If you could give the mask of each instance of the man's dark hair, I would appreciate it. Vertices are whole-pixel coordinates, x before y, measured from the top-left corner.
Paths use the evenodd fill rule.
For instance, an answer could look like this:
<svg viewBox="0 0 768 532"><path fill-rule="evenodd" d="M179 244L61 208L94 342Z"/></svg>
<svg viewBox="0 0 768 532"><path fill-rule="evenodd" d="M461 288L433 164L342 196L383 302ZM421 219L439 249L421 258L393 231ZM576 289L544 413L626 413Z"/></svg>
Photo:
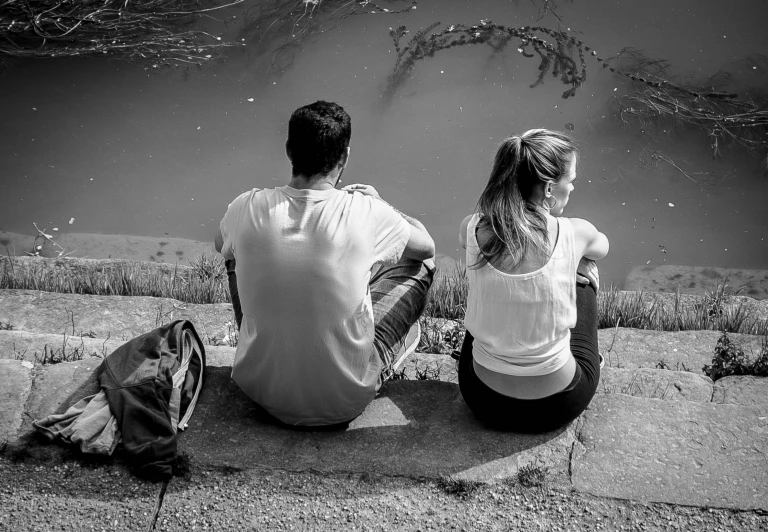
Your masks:
<svg viewBox="0 0 768 532"><path fill-rule="evenodd" d="M347 112L339 104L323 101L319 101L302 107L293 112L289 121L288 137L286 147L292 163L293 175L298 176L310 177L318 174L328 174L340 161L344 152L349 145L351 134L351 120Z"/></svg>

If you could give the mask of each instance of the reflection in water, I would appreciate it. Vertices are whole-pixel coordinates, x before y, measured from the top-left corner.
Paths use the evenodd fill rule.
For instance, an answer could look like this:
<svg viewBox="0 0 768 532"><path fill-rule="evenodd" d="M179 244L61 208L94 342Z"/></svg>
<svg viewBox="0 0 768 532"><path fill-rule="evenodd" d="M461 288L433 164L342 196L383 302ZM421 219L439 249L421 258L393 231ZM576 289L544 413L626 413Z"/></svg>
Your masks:
<svg viewBox="0 0 768 532"><path fill-rule="evenodd" d="M104 59L24 61L12 65L0 79L2 193L0 197L0 230L34 234L32 223L63 230L211 239L229 201L244 189L285 185L291 171L284 152L287 118L296 107L317 99L337 101L349 111L353 119L352 155L344 180L372 183L388 201L422 220L435 238L439 252L459 257L457 234L459 221L472 210L489 174L493 155L503 137L537 127L572 130L582 150L577 181L566 215L587 218L610 237L613 249L601 265L603 283L621 282L633 265L680 264L768 269L767 220L762 213L768 187L758 156L751 156L726 137L713 137L703 130L667 121L635 120L640 103L626 99L637 90L631 79L616 76L587 56L587 79L570 99L562 99L563 84L549 73L535 89L538 59L525 59L515 45L496 51L484 45L456 46L417 62L388 102L383 98L398 55L388 32L402 25L415 31L436 22L472 27L484 18L508 27L541 26L565 31L592 47L613 68L626 68L632 50L642 50L644 69L686 85L739 94L740 100L764 101L768 75L759 10L763 0L747 0L723 18L721 3L710 0L674 3L595 0L558 3L558 19L528 3L420 0L418 8L391 15L382 13L325 21L275 64L269 52L286 43L286 30L252 23L257 13L248 1L232 10L233 20L225 29L227 40L246 38L246 46L228 51L227 62L158 72ZM409 7L408 2L377 3L393 10ZM243 20L252 22L243 36Z"/></svg>

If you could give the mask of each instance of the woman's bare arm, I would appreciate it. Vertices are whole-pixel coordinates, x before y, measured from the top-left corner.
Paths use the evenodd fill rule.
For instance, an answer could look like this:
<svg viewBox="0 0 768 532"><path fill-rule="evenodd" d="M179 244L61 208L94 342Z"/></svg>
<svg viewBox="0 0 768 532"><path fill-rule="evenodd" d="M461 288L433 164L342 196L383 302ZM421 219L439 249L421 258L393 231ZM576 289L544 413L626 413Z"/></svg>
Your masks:
<svg viewBox="0 0 768 532"><path fill-rule="evenodd" d="M585 220L576 218L570 218L574 229L577 248L582 256L588 259L597 260L604 258L608 254L609 248L609 242L606 235L597 230L593 224Z"/></svg>

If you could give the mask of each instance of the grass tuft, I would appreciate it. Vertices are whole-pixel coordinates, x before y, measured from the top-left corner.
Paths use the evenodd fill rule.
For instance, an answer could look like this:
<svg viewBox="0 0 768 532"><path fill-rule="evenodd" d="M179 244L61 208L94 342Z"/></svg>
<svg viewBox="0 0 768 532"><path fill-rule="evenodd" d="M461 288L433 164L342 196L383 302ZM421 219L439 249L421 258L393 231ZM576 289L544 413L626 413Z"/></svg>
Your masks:
<svg viewBox="0 0 768 532"><path fill-rule="evenodd" d="M192 458L187 452L179 452L175 458L172 468L174 477L178 477L187 480L191 480L191 470Z"/></svg>
<svg viewBox="0 0 768 532"><path fill-rule="evenodd" d="M524 487L529 488L540 487L545 484L548 472L548 468L533 463L529 463L519 468L517 475L517 482Z"/></svg>
<svg viewBox="0 0 768 532"><path fill-rule="evenodd" d="M102 262L70 264L66 259L42 259L20 260L14 257L0 257L0 289L22 289L94 295L145 296L168 298L196 304L231 303L224 261L217 254L196 256L191 262L191 267L149 267L143 262L122 261L106 265ZM737 298L727 292L727 283L721 282L703 296L622 291L613 286L598 292L598 328L622 327L663 331L712 330L768 336L768 320L760 316L756 306L744 298ZM422 331L419 348L422 352L448 354L460 348L464 333L463 322L465 314L468 289L465 269L457 267L437 276L431 288L421 323ZM222 342L231 345L236 343L236 335L230 334ZM437 324L424 318L437 318L454 321ZM8 329L10 324L0 324Z"/></svg>
<svg viewBox="0 0 768 532"><path fill-rule="evenodd" d="M456 496L462 499L467 499L480 490L484 485L482 482L458 478L448 475L446 476L441 476L437 481L437 486L447 494Z"/></svg>

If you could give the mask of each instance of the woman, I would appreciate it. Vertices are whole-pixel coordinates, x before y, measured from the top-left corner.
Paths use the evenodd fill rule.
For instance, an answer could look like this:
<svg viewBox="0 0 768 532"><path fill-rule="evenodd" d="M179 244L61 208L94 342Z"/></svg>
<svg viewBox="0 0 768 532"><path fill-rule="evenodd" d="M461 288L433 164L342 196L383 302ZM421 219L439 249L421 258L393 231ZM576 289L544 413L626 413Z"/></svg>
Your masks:
<svg viewBox="0 0 768 532"><path fill-rule="evenodd" d="M563 426L577 417L588 405L596 390L601 366L597 337L597 306L596 295L599 279L594 260L603 258L609 250L608 239L586 220L560 217L575 185L578 152L573 140L563 133L542 129L535 129L504 140L497 153L492 173L478 203L478 212L462 220L459 240L466 253L469 291L465 323L467 330L459 361L459 381L461 393L469 406L480 419L495 427L524 432L543 432Z"/></svg>

